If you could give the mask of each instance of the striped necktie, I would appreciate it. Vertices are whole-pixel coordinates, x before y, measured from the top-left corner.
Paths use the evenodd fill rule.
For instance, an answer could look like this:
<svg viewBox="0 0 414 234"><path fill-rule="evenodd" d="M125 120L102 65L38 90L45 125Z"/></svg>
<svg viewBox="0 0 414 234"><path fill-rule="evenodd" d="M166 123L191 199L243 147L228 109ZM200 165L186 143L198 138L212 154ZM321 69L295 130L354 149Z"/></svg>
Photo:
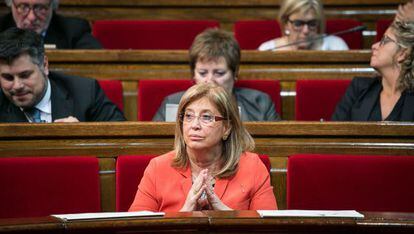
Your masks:
<svg viewBox="0 0 414 234"><path fill-rule="evenodd" d="M41 114L39 109L35 108L31 108L26 111L29 115L31 118L32 122L36 123L40 123L44 121L41 120Z"/></svg>

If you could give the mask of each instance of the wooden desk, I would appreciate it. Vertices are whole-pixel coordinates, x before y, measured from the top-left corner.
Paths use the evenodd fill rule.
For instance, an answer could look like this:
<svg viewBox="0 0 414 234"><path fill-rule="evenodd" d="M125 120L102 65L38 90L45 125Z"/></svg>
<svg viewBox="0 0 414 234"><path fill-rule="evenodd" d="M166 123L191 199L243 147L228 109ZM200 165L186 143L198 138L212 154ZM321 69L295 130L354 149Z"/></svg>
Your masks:
<svg viewBox="0 0 414 234"><path fill-rule="evenodd" d="M228 212L210 211L203 211L203 212L173 213L168 213L163 217L149 217L117 219L76 221L63 221L50 217L44 217L28 219L6 219L0 220L0 233L157 233L162 232L185 233L297 233L412 233L414 230L414 214L410 213L362 213L366 216L362 219L340 218L263 218L259 217L256 211L232 211Z"/></svg>
<svg viewBox="0 0 414 234"><path fill-rule="evenodd" d="M115 211L115 164L118 155L151 154L160 155L173 149L174 131L175 124L171 123L139 122L125 122L123 123L36 124L0 124L0 157L39 156L52 156L75 155L95 156L99 158L101 175L101 203L104 211ZM310 122L247 122L246 126L256 141L256 152L269 155L271 162L271 180L280 210L286 208L286 164L288 155L303 153L328 153L379 155L409 155L414 156L414 123L384 123Z"/></svg>
<svg viewBox="0 0 414 234"><path fill-rule="evenodd" d="M188 51L120 50L48 50L47 54L52 70L71 74L99 79L117 79L122 81L124 90L124 97L125 114L128 120L137 120L137 89L140 80L151 79L190 79L191 75L188 60ZM294 120L295 112L295 82L299 79L351 79L355 76L370 76L375 71L368 65L372 53L366 49L359 51L294 51L272 52L242 51L242 56L239 79L273 79L280 80L281 84L282 108L282 119L287 120Z"/></svg>

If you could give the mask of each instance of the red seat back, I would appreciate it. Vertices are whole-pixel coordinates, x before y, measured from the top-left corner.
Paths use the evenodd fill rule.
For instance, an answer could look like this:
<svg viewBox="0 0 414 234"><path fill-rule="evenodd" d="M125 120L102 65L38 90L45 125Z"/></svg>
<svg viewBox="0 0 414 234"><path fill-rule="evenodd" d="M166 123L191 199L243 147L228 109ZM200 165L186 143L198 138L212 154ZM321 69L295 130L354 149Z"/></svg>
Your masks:
<svg viewBox="0 0 414 234"><path fill-rule="evenodd" d="M98 80L99 84L103 90L105 94L113 103L117 105L120 110L123 110L123 90L121 81L117 80Z"/></svg>
<svg viewBox="0 0 414 234"><path fill-rule="evenodd" d="M277 20L246 20L244 21L236 21L234 28L235 37L238 41L242 49L257 49L263 42L282 36L281 28ZM333 33L351 28L362 25L362 23L356 20L350 19L328 19L326 23L326 33ZM358 32L355 32L339 35L348 45L350 49L363 49L363 36L361 31Z"/></svg>
<svg viewBox="0 0 414 234"><path fill-rule="evenodd" d="M394 21L391 19L379 19L376 23L376 42L380 41L382 37L387 29L391 24Z"/></svg>
<svg viewBox="0 0 414 234"><path fill-rule="evenodd" d="M326 33L329 34L333 34L333 33L353 28L358 26L362 26L362 23L356 20L352 19L328 19L326 22ZM339 35L338 36L340 37L345 41L350 49L362 49L363 47L363 36L362 31L358 31L356 32L347 33Z"/></svg>
<svg viewBox="0 0 414 234"><path fill-rule="evenodd" d="M39 216L45 216L53 214L93 212L101 212L99 177L99 169L98 160L94 157L71 157L29 157L7 158L0 158L0 185L1 189L0 196L0 218L32 217Z"/></svg>
<svg viewBox="0 0 414 234"><path fill-rule="evenodd" d="M259 154L259 157L265 166L269 173L270 173L271 167L271 163L269 157L266 155Z"/></svg>
<svg viewBox="0 0 414 234"><path fill-rule="evenodd" d="M165 97L173 93L186 90L193 85L193 80L142 80L139 82L138 93L138 120L145 121L151 121L162 102ZM281 114L280 84L278 80L238 80L234 86L255 89L268 94L276 106L276 110Z"/></svg>
<svg viewBox="0 0 414 234"><path fill-rule="evenodd" d="M93 35L100 41L104 48L109 49L189 49L196 35L208 28L219 27L219 22L212 20L96 20L93 25Z"/></svg>
<svg viewBox="0 0 414 234"><path fill-rule="evenodd" d="M183 80L141 80L138 85L138 110L138 120L143 121L151 121L161 104L165 97L176 92L182 91L186 90L193 85L193 81L188 79Z"/></svg>
<svg viewBox="0 0 414 234"><path fill-rule="evenodd" d="M128 210L134 199L137 189L142 177L145 170L151 159L155 157L155 155L130 155L128 156L119 156L117 160L116 167L116 211L121 212L129 211Z"/></svg>
<svg viewBox="0 0 414 234"><path fill-rule="evenodd" d="M296 120L303 121L311 121L330 120L338 102L344 94L351 81L352 80L297 80L296 85L296 100L295 104Z"/></svg>
<svg viewBox="0 0 414 234"><path fill-rule="evenodd" d="M339 210L378 211L401 212L414 212L414 204L413 200L414 194L414 156L381 156L359 155L319 155L303 154L288 157L287 186L287 209L296 209L333 210Z"/></svg>
<svg viewBox="0 0 414 234"><path fill-rule="evenodd" d="M235 37L239 44L241 49L248 50L256 50L264 42L281 36L281 29L278 21L274 20L241 20L235 22L234 27L234 33Z"/></svg>

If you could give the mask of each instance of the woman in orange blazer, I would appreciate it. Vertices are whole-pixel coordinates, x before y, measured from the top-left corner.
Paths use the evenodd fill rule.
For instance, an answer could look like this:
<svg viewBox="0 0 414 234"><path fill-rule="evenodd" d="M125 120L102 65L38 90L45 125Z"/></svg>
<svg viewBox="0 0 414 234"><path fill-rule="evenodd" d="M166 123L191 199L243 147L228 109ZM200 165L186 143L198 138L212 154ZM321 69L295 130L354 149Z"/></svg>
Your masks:
<svg viewBox="0 0 414 234"><path fill-rule="evenodd" d="M147 210L152 211L178 211L215 210L272 210L277 209L276 201L273 192L268 171L257 155L246 151L254 149L254 141L241 122L238 109L236 103L223 87L213 84L198 84L188 89L182 98L178 107L175 138L175 150L153 159L148 166L140 183L134 200L129 211Z"/></svg>

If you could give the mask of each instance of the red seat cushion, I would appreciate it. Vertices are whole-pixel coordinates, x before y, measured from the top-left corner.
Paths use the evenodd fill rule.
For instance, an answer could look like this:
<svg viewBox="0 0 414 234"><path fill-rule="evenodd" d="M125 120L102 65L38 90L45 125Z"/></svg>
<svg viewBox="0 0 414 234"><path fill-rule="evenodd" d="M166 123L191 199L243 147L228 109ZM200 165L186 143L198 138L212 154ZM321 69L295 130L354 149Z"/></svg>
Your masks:
<svg viewBox="0 0 414 234"><path fill-rule="evenodd" d="M96 20L93 25L93 34L102 44L104 48L109 49L189 49L196 35L208 28L219 27L218 21L212 20Z"/></svg>
<svg viewBox="0 0 414 234"><path fill-rule="evenodd" d="M99 169L98 160L94 157L71 157L30 157L8 158L0 158L0 185L1 189L0 196L0 218L28 217L45 216L52 214L94 212L101 212L99 177Z"/></svg>
<svg viewBox="0 0 414 234"><path fill-rule="evenodd" d="M120 110L123 110L123 90L121 81L117 80L98 80L99 83L105 94L113 103L117 105Z"/></svg>
<svg viewBox="0 0 414 234"><path fill-rule="evenodd" d="M162 102L165 97L173 93L186 90L193 85L193 81L188 79L184 80L141 80L138 85L139 94L138 95L138 119L142 121L151 121ZM278 80L238 80L234 86L255 89L268 94L276 106L276 110L280 113L281 109L280 84Z"/></svg>
<svg viewBox="0 0 414 234"><path fill-rule="evenodd" d="M287 186L287 209L341 210L346 209L364 211L414 212L414 204L413 200L414 194L414 157L410 156L383 156L361 155L324 155L301 154L288 157Z"/></svg>
<svg viewBox="0 0 414 234"><path fill-rule="evenodd" d="M296 101L295 106L296 116L296 120L303 121L309 121L330 120L338 102L344 94L351 81L352 80L297 80L296 85Z"/></svg>
<svg viewBox="0 0 414 234"><path fill-rule="evenodd" d="M119 156L117 160L116 169L116 211L121 212L128 211L129 208L133 201L143 174L150 160L156 156L154 155L130 155L128 156Z"/></svg>

